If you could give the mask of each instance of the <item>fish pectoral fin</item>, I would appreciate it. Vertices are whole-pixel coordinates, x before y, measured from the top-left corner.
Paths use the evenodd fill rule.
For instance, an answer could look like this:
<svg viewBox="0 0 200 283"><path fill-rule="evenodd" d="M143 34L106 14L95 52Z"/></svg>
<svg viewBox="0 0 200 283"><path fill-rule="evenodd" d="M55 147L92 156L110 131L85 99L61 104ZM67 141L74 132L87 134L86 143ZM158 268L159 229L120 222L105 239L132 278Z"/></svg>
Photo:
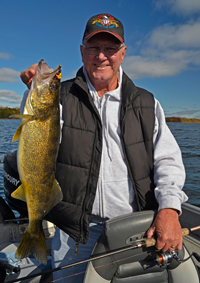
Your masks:
<svg viewBox="0 0 200 283"><path fill-rule="evenodd" d="M26 114L16 114L9 116L9 118L13 118L26 119L30 119L28 120L32 119L35 119L35 116L34 115Z"/></svg>
<svg viewBox="0 0 200 283"><path fill-rule="evenodd" d="M25 202L26 202L26 198L24 193L23 184L22 184L11 194L11 198L12 197L16 199L19 199Z"/></svg>
<svg viewBox="0 0 200 283"><path fill-rule="evenodd" d="M22 122L16 131L13 137L12 142L13 142L19 139L22 129L23 125Z"/></svg>
<svg viewBox="0 0 200 283"><path fill-rule="evenodd" d="M28 122L36 119L36 117L32 115L26 115L22 114L24 115L18 114L20 115L13 115L9 117L17 116L21 116L17 118L23 118L23 119L20 125L16 131L13 137L12 142L13 142L19 139L23 126Z"/></svg>
<svg viewBox="0 0 200 283"><path fill-rule="evenodd" d="M55 178L53 185L52 191L51 198L49 202L49 207L47 207L47 212L48 212L61 201L62 201L63 197L63 195L60 187L58 182L57 182Z"/></svg>

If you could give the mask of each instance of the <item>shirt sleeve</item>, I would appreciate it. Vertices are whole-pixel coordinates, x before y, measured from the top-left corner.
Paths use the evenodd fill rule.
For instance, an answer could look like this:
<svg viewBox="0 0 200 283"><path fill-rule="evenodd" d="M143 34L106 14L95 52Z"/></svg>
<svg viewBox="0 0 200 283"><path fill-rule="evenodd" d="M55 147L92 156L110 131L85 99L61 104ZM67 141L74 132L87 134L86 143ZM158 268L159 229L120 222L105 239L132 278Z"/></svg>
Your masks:
<svg viewBox="0 0 200 283"><path fill-rule="evenodd" d="M28 88L24 93L20 106L20 114L23 114L24 110L24 109L26 102L29 92Z"/></svg>
<svg viewBox="0 0 200 283"><path fill-rule="evenodd" d="M174 137L168 127L166 123L164 112L159 102L155 98L155 124L153 140L154 144L154 182L156 186L155 191L155 197L159 205L158 211L164 208L170 208L175 209L181 212L181 204L189 199L182 190L186 177L180 149Z"/></svg>

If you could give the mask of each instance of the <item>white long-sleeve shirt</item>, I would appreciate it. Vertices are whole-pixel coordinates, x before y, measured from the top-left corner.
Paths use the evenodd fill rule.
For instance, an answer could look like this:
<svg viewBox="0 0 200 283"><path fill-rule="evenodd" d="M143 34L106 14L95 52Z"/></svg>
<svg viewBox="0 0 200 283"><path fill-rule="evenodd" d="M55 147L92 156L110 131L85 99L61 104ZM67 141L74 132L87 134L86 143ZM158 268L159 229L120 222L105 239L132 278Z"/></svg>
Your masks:
<svg viewBox="0 0 200 283"><path fill-rule="evenodd" d="M122 76L123 72L121 66L118 75L118 88L107 93L100 99L95 89L91 83L84 67L84 72L90 93L93 98L95 105L99 112L102 121L103 139L103 145L101 163L96 195L93 207L92 214L104 218L111 218L128 213L130 213L137 210L137 205L135 200L135 196L132 183L129 176L122 148L120 136L121 136L119 121L120 121L121 97L121 90ZM182 190L185 180L185 171L180 150L178 145L175 139L171 133L166 123L164 112L159 102L155 98L155 122L153 138L154 152L154 182L156 186L155 191L155 196L159 206L158 210L165 208L172 208L181 211L181 204L187 200L187 197Z"/></svg>
<svg viewBox="0 0 200 283"><path fill-rule="evenodd" d="M118 88L107 93L100 99L96 91L89 80L84 69L84 72L91 95L93 97L94 103L99 112L102 122L103 143L101 164L95 199L92 212L93 218L99 221L132 212L137 210L137 205L135 200L135 196L132 183L129 176L122 148L120 137L120 127L119 123L120 119L121 92L122 72L123 72L121 66L118 76ZM164 112L159 102L155 98L155 124L153 137L154 151L154 182L156 186L155 191L155 196L159 206L159 210L165 208L172 208L181 211L181 204L187 200L187 197L182 190L185 180L185 172L179 147L177 143L166 124ZM29 92L25 92L20 108L22 114L28 93ZM62 105L61 107L61 116L62 118ZM63 122L61 118L61 129Z"/></svg>

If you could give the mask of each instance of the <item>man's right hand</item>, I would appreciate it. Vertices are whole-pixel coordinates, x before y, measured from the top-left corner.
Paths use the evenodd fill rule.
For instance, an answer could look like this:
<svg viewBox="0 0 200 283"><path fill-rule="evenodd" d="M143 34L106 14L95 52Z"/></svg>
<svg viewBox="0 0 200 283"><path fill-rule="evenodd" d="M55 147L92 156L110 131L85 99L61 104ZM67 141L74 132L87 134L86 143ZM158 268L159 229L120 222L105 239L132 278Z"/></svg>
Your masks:
<svg viewBox="0 0 200 283"><path fill-rule="evenodd" d="M20 77L23 83L25 83L29 89L30 89L33 77L35 76L36 72L36 70L35 69L38 64L37 63L32 65L29 68L21 72Z"/></svg>

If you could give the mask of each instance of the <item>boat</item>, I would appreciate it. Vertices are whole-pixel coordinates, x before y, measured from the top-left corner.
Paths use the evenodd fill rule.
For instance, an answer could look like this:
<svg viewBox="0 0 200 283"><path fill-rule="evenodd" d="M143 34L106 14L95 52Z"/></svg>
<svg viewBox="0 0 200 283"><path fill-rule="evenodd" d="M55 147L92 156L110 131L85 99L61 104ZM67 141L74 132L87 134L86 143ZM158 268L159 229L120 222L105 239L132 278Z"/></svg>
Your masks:
<svg viewBox="0 0 200 283"><path fill-rule="evenodd" d="M52 274L51 272L44 274L41 273L52 269L51 260L51 243L57 227L51 222L44 220L42 224L45 236L47 249L47 265L38 263L32 255L24 259L15 259L15 252L28 226L28 216L26 203L20 200L11 197L11 193L21 184L17 168L17 151L15 151L6 153L4 157L4 188L5 200L0 196L0 267L2 263L6 270L5 282L12 280L16 280L19 278L24 278L28 276L34 276L27 280L23 280L23 282L32 282L36 283L52 282Z"/></svg>
<svg viewBox="0 0 200 283"><path fill-rule="evenodd" d="M176 251L173 253L156 251L154 246L147 247L139 245L138 249L125 250L125 252L113 254L108 258L100 258L89 262L87 268L85 275L84 283L133 283L186 283L190 282L195 283L200 282L200 230L195 230L190 233L188 228L189 234L183 237L183 247L181 251ZM144 235L144 231L148 230L154 220L156 213L155 211L145 211L141 212L136 212L109 220L105 223L104 232L97 242L93 250L91 257L92 259L106 252L115 251L125 246L125 242L131 248L132 242L137 245L137 241L141 243ZM198 226L200 221L200 208L187 203L182 205L182 214L180 217L180 222L182 227L192 228Z"/></svg>
<svg viewBox="0 0 200 283"><path fill-rule="evenodd" d="M29 280L25 280L22 282L35 282L33 283L42 282L52 282L52 274L50 273L43 275L37 275L38 274L51 269L51 242L56 230L56 228L54 224L43 219L43 228L45 235L47 250L47 265L39 264L31 254L28 258L20 259L15 259L15 253L17 248L28 226L28 218L16 218L14 213L2 197L0 197L0 266L2 265L5 269L6 273L5 282L19 278L25 277L36 274L34 277ZM1 283L1 275L0 277L0 283ZM48 281L44 281L47 279L48 277Z"/></svg>
<svg viewBox="0 0 200 283"><path fill-rule="evenodd" d="M144 236L156 215L156 211L144 211L142 212L137 212L112 219L105 222L103 234L98 240L89 259L84 279L84 283L171 283L195 283L200 282L200 230L195 230L183 237L183 241L184 245L182 250L173 253L167 252L163 253L156 250L154 246L145 246ZM5 263L6 271L6 275L5 282L23 282L46 283L52 281L52 272L51 259L51 242L56 230L55 225L43 219L43 226L45 233L48 255L47 265L40 264L31 256L27 258L20 260L15 259L14 255L17 247L25 231L28 224L27 212L25 203L11 198L11 193L20 185L16 162L16 152L7 152L4 158L4 175L5 199L0 197L0 266L1 262ZM200 208L185 202L182 206L182 213L180 217L181 227L190 229L200 225Z"/></svg>

